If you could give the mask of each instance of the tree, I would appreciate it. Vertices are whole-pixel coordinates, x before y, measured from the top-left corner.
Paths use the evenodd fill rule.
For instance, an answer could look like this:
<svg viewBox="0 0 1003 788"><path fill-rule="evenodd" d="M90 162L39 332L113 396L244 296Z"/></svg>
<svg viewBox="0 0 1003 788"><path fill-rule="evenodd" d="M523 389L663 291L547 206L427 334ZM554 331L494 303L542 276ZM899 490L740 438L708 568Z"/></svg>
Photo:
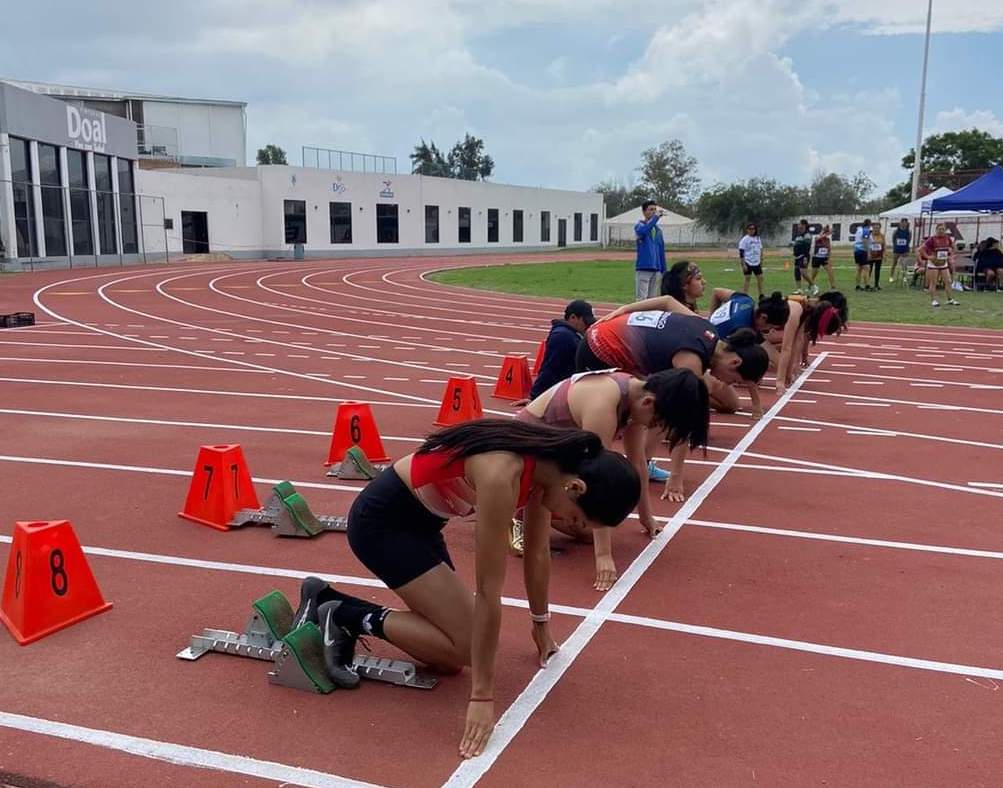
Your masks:
<svg viewBox="0 0 1003 788"><path fill-rule="evenodd" d="M646 149L642 153L642 162L639 168L641 175L640 187L663 207L678 211L686 211L696 195L700 182L697 173L697 160L688 154L682 142L676 139L661 143L658 147Z"/></svg>
<svg viewBox="0 0 1003 788"><path fill-rule="evenodd" d="M770 235L779 229L782 221L798 213L804 203L806 193L804 189L780 184L771 179L754 178L747 181L728 184L716 184L701 194L696 203L696 218L701 225L722 234L739 233L748 221L757 223L761 235Z"/></svg>
<svg viewBox="0 0 1003 788"><path fill-rule="evenodd" d="M924 195L942 186L958 189L997 164L1003 163L1003 137L995 137L987 132L974 129L928 136L923 142L922 163L919 188L919 194ZM915 165L915 149L911 148L902 160L902 167L910 173L908 180L893 188L888 194L890 200L895 195L895 205L907 201L911 196L912 171Z"/></svg>
<svg viewBox="0 0 1003 788"><path fill-rule="evenodd" d="M434 141L427 145L422 137L420 144L415 146L414 151L409 157L412 162L412 174L418 174L437 177L451 177L449 165Z"/></svg>
<svg viewBox="0 0 1003 788"><path fill-rule="evenodd" d="M820 171L815 174L807 191L806 198L801 208L803 211L814 214L848 214L862 210L868 201L868 196L873 192L875 185L865 173L859 171L851 180L836 173L824 173Z"/></svg>
<svg viewBox="0 0 1003 788"><path fill-rule="evenodd" d="M615 216L638 206L646 199L647 191L638 186L629 188L614 179L608 179L591 187L591 191L603 195L607 216Z"/></svg>
<svg viewBox="0 0 1003 788"><path fill-rule="evenodd" d="M493 158L484 153L484 141L466 133L463 140L455 143L448 155L447 161L452 177L467 180L487 179L492 173L494 168Z"/></svg>
<svg viewBox="0 0 1003 788"><path fill-rule="evenodd" d="M287 165L288 163L285 151L279 146L272 144L268 144L263 148L258 149L256 159L258 165L268 165L272 164L281 165Z"/></svg>

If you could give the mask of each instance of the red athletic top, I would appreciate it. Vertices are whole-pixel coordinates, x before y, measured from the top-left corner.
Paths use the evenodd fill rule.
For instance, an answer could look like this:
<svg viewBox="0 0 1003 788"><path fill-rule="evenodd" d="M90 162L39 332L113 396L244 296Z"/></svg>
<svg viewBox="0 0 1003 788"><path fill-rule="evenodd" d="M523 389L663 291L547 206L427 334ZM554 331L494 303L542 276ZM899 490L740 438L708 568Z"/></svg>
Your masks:
<svg viewBox="0 0 1003 788"><path fill-rule="evenodd" d="M434 451L427 453L413 455L411 459L411 481L417 497L430 512L446 519L456 516L467 517L475 511L476 493L465 477L465 458L453 459L452 453L445 451ZM532 476L537 458L530 456L523 456L524 467L521 475L517 508L525 506L533 490Z"/></svg>
<svg viewBox="0 0 1003 788"><path fill-rule="evenodd" d="M949 262L950 252L953 247L953 240L948 236L944 236L935 235L927 238L923 246L923 248L929 260L928 265L934 268L944 268L948 266Z"/></svg>

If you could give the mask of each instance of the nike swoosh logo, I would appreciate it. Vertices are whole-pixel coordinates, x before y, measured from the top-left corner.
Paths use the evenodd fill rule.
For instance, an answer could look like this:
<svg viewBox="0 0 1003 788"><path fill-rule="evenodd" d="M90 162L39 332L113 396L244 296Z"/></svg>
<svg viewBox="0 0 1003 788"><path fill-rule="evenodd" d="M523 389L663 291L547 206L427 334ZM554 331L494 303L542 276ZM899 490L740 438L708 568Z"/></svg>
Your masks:
<svg viewBox="0 0 1003 788"><path fill-rule="evenodd" d="M329 610L326 618L324 632L324 644L326 647L330 647L334 645L334 640L328 638L328 632L332 629L331 624L332 611Z"/></svg>

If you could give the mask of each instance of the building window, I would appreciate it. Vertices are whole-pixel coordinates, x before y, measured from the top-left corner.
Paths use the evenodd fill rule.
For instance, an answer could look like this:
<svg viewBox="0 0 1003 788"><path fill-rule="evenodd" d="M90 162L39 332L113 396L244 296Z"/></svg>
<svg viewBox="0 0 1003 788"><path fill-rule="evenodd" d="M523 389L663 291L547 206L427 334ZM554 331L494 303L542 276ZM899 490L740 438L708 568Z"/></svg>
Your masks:
<svg viewBox="0 0 1003 788"><path fill-rule="evenodd" d="M40 143L38 147L39 179L41 186L41 195L43 226L46 242L46 256L66 256L65 216L63 202L60 160L56 146Z"/></svg>
<svg viewBox="0 0 1003 788"><path fill-rule="evenodd" d="M497 243L499 239L499 209L488 209L487 214L487 241L490 243Z"/></svg>
<svg viewBox="0 0 1003 788"><path fill-rule="evenodd" d="M352 219L350 202L329 202L330 236L332 244L352 244Z"/></svg>
<svg viewBox="0 0 1003 788"><path fill-rule="evenodd" d="M306 202L301 200L284 200L284 226L285 244L305 244L307 239L306 228Z"/></svg>
<svg viewBox="0 0 1003 788"><path fill-rule="evenodd" d="M577 242L582 241L582 213L574 213L574 217L573 240Z"/></svg>
<svg viewBox="0 0 1003 788"><path fill-rule="evenodd" d="M592 213L590 216L590 241L594 242L598 242L599 222L598 214Z"/></svg>
<svg viewBox="0 0 1003 788"><path fill-rule="evenodd" d="M94 154L95 180L98 216L99 246L101 254L117 254L115 215L111 163L110 157L102 154Z"/></svg>
<svg viewBox="0 0 1003 788"><path fill-rule="evenodd" d="M542 211L540 217L540 241L543 243L549 243L551 236L551 213L548 211Z"/></svg>
<svg viewBox="0 0 1003 788"><path fill-rule="evenodd" d="M10 144L15 222L15 229L17 240L17 249L16 253L18 257L33 257L37 255L35 228L35 219L32 184L33 180L29 148L29 144L26 140L10 137Z"/></svg>
<svg viewBox="0 0 1003 788"><path fill-rule="evenodd" d="M377 243L398 243L399 239L398 204L376 204L376 211L377 237Z"/></svg>
<svg viewBox="0 0 1003 788"><path fill-rule="evenodd" d="M523 210L513 210L513 242L518 243L523 242Z"/></svg>
<svg viewBox="0 0 1003 788"><path fill-rule="evenodd" d="M86 152L67 148L68 178L71 223L72 227L73 249L74 255L92 255L94 250L91 220L91 211L89 185Z"/></svg>
<svg viewBox="0 0 1003 788"><path fill-rule="evenodd" d="M117 162L119 200L120 210L119 214L122 235L123 253L134 254L138 252L137 228L136 223L136 204L132 165L131 160L119 158Z"/></svg>
<svg viewBox="0 0 1003 788"><path fill-rule="evenodd" d="M458 243L471 243L471 207L458 207Z"/></svg>
<svg viewBox="0 0 1003 788"><path fill-rule="evenodd" d="M425 205L425 242L431 244L439 243L439 206L435 205Z"/></svg>

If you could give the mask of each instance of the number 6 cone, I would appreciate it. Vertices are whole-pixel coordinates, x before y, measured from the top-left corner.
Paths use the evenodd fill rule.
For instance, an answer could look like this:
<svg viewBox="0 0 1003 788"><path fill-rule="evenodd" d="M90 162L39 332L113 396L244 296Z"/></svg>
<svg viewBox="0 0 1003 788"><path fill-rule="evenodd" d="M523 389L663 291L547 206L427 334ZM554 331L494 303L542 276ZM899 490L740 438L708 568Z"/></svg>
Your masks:
<svg viewBox="0 0 1003 788"><path fill-rule="evenodd" d="M371 463L390 463L390 458L386 453L369 404L351 401L347 401L339 404L335 420L329 452L325 465L329 466L342 461L348 449L354 445L359 446Z"/></svg>
<svg viewBox="0 0 1003 788"><path fill-rule="evenodd" d="M0 608L0 618L20 645L25 645L109 609L113 606L104 600L69 520L17 522L7 565Z"/></svg>
<svg viewBox="0 0 1003 788"><path fill-rule="evenodd" d="M242 509L256 509L261 508L240 444L226 445L205 445L200 448L183 511L179 512L180 517L220 530L229 530L228 523L236 512Z"/></svg>

